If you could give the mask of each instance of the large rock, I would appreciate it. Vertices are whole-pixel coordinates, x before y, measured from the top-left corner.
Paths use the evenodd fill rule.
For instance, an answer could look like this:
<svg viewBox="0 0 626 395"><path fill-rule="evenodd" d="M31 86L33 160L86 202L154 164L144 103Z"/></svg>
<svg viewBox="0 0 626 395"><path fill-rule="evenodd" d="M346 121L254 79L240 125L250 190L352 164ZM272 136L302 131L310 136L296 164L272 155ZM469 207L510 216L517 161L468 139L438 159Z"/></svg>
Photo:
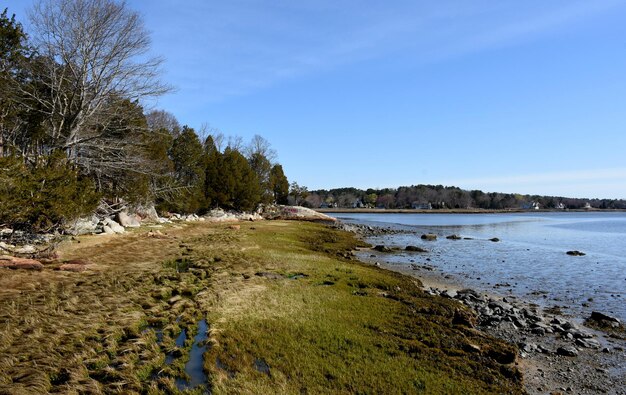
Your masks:
<svg viewBox="0 0 626 395"><path fill-rule="evenodd" d="M422 240L430 241L434 241L437 240L437 235L435 234L429 233L427 234L422 234L421 237Z"/></svg>
<svg viewBox="0 0 626 395"><path fill-rule="evenodd" d="M73 221L66 227L66 233L73 235L82 235L86 234L97 233L99 220L97 216L93 216L80 218Z"/></svg>
<svg viewBox="0 0 626 395"><path fill-rule="evenodd" d="M275 219L289 220L318 221L335 222L337 219L307 208L298 206L288 206L277 205L265 207L262 214L261 214L264 219L277 220Z"/></svg>
<svg viewBox="0 0 626 395"><path fill-rule="evenodd" d="M417 246L411 245L409 245L405 247L405 250L411 252L417 252L424 253L428 252L427 250Z"/></svg>
<svg viewBox="0 0 626 395"><path fill-rule="evenodd" d="M117 218L120 225L124 227L138 227L141 225L141 221L139 217L137 215L131 214L126 213L128 212L123 211L118 213Z"/></svg>
<svg viewBox="0 0 626 395"><path fill-rule="evenodd" d="M38 270L42 270L44 266L42 263L36 260L23 258L13 257L9 257L3 256L0 262L0 267L12 269Z"/></svg>
<svg viewBox="0 0 626 395"><path fill-rule="evenodd" d="M159 217L154 205L150 205L146 206L137 206L130 212L134 212L135 215L139 216L141 221L146 222L159 222Z"/></svg>
<svg viewBox="0 0 626 395"><path fill-rule="evenodd" d="M124 227L115 221L109 218L104 218L103 222L106 228L108 226L113 232L118 234L126 232L125 231Z"/></svg>

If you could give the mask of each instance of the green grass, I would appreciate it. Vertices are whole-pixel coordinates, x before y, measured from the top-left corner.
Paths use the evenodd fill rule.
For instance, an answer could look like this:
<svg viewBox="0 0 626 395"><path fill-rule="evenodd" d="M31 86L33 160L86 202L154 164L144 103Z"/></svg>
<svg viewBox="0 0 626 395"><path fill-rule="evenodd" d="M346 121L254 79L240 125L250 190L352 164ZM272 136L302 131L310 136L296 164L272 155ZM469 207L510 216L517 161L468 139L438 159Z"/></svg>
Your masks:
<svg viewBox="0 0 626 395"><path fill-rule="evenodd" d="M204 365L213 393L462 393L522 393L521 379L514 365L498 363L516 353L514 347L466 327L451 324L456 310L465 309L452 301L423 293L418 280L351 260L350 250L362 244L350 235L316 224L278 221L242 223L239 231L225 225L195 224L164 229L167 239L149 238L144 228L123 237L85 238L62 248L63 257L89 259L93 264L86 273L67 273L46 269L41 272L2 271L0 277L0 393L178 393L174 380L184 376L184 367L198 320L206 317L210 331ZM173 342L184 327L188 333L186 344L178 348ZM164 363L168 354L177 355L171 364ZM156 332L162 332L162 341L158 343ZM269 367L269 373L254 366Z"/></svg>

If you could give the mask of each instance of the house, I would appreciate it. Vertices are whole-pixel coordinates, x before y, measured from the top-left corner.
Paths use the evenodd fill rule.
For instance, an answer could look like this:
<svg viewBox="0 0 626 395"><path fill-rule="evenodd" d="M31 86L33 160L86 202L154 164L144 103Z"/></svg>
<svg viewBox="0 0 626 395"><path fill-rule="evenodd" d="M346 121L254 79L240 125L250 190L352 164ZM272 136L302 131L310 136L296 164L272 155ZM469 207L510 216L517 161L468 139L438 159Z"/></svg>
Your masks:
<svg viewBox="0 0 626 395"><path fill-rule="evenodd" d="M592 208L592 207L589 202L586 202L583 208L587 210L593 209Z"/></svg>
<svg viewBox="0 0 626 395"><path fill-rule="evenodd" d="M536 202L529 202L531 203L526 203L522 204L521 208L525 210L539 210L540 208L540 203Z"/></svg>
<svg viewBox="0 0 626 395"><path fill-rule="evenodd" d="M352 204L352 208L363 208L364 206L363 202L359 199L358 199Z"/></svg>
<svg viewBox="0 0 626 395"><path fill-rule="evenodd" d="M422 203L414 202L411 205L412 210L413 209L424 210L432 210L432 204L430 203Z"/></svg>
<svg viewBox="0 0 626 395"><path fill-rule="evenodd" d="M566 209L565 205L561 202L557 204L556 209L563 210L565 210Z"/></svg>

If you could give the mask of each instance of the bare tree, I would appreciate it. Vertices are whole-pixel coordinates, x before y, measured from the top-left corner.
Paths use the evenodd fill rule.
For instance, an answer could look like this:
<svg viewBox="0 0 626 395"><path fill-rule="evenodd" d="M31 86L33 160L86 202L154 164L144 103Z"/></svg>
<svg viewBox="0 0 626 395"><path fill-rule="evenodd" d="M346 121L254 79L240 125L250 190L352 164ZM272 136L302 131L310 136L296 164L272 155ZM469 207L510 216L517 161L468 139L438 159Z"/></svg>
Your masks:
<svg viewBox="0 0 626 395"><path fill-rule="evenodd" d="M162 110L154 110L146 114L146 119L148 127L151 131L167 130L170 133L175 137L179 134L181 128L180 124L176 118L172 113Z"/></svg>
<svg viewBox="0 0 626 395"><path fill-rule="evenodd" d="M277 154L275 150L271 148L271 145L266 139L259 135L254 135L252 139L248 145L244 149L245 154L248 159L252 158L255 154L264 156L268 160L272 163L276 160Z"/></svg>
<svg viewBox="0 0 626 395"><path fill-rule="evenodd" d="M33 78L37 83L37 89L23 89L29 100L24 103L36 103L34 110L44 112L48 126L47 131L52 139L55 148L66 150L72 160L77 156L81 145L101 138L102 124L106 124L112 115L109 111L112 97L123 98L132 101L158 96L170 90L158 78L161 59L146 57L150 42L149 35L137 13L128 9L125 3L112 0L40 0L34 7L29 15L34 29L33 40L40 60L33 69Z"/></svg>

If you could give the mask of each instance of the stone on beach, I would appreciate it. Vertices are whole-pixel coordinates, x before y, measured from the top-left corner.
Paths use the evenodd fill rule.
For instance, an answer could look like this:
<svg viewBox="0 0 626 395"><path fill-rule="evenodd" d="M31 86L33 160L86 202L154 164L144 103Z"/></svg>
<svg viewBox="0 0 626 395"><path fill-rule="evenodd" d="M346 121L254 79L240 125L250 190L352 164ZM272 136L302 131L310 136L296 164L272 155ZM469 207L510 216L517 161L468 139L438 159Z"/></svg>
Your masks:
<svg viewBox="0 0 626 395"><path fill-rule="evenodd" d="M419 252L423 253L428 252L427 250L417 246L409 245L405 247L406 252L407 251L414 252Z"/></svg>
<svg viewBox="0 0 626 395"><path fill-rule="evenodd" d="M583 256L587 255L583 252L576 250L570 250L572 251L567 251L566 254L572 256Z"/></svg>
<svg viewBox="0 0 626 395"><path fill-rule="evenodd" d="M437 235L435 234L430 233L428 234L422 234L421 237L422 240L433 241L437 240Z"/></svg>

